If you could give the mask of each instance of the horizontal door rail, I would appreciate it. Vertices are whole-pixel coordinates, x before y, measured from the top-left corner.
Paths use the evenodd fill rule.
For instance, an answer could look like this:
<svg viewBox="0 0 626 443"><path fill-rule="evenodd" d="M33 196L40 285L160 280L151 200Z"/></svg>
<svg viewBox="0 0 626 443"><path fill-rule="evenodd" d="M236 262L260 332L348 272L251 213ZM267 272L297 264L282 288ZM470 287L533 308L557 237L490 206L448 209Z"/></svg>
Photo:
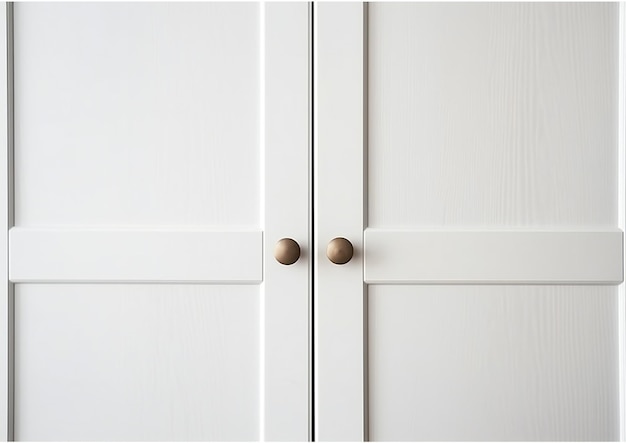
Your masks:
<svg viewBox="0 0 626 443"><path fill-rule="evenodd" d="M260 283L262 279L262 231L211 230L121 229L52 229L12 228L9 232L9 280L15 283L120 283L125 282L148 283L152 282L199 283L226 283L247 284Z"/></svg>
<svg viewBox="0 0 626 443"><path fill-rule="evenodd" d="M366 284L401 284L405 283L440 284L618 284L623 281L622 250L622 230L592 231L434 231L367 229L364 235L364 272Z"/></svg>

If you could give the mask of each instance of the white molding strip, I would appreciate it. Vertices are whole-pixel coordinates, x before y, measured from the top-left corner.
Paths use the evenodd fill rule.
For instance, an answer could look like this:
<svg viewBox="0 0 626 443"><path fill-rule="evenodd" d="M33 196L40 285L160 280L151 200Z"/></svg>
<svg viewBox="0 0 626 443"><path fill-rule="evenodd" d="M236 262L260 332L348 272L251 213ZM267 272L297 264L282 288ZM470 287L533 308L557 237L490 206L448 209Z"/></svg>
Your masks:
<svg viewBox="0 0 626 443"><path fill-rule="evenodd" d="M619 2L619 56L618 113L618 168L618 189L617 194L618 226L622 231L626 231L626 54L623 53L626 49L626 2ZM626 284L622 282L618 289L618 308L617 312L618 318L619 337L618 341L619 345L619 405L620 441L626 441ZM622 256L622 270L626 261L626 257ZM626 252L626 248L622 243L622 247Z"/></svg>
<svg viewBox="0 0 626 443"><path fill-rule="evenodd" d="M450 284L620 284L623 280L623 234L621 230L593 232L497 231L431 231L367 229L365 233L365 282L371 284L433 283Z"/></svg>
<svg viewBox="0 0 626 443"><path fill-rule="evenodd" d="M260 153L259 209L260 229L266 234L266 126L266 29L266 2L263 0L258 3L259 13L259 117L259 149ZM266 311L266 282L267 276L263 262L263 280L259 287L259 332L258 336L259 348L259 441L266 442L266 352ZM265 243L262 248L267 251ZM264 241L268 241L265 234Z"/></svg>
<svg viewBox="0 0 626 443"><path fill-rule="evenodd" d="M99 282L106 283L129 282L145 283L154 282L203 283L260 283L262 279L262 231L139 230L52 229L13 228L9 232L9 280L14 283L76 283Z"/></svg>

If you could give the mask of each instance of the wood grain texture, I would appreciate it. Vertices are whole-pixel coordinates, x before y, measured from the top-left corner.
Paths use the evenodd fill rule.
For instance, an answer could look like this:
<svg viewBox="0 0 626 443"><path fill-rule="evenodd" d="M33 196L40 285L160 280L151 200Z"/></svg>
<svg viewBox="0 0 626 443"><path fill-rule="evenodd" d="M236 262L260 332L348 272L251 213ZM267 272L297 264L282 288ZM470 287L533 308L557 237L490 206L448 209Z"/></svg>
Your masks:
<svg viewBox="0 0 626 443"><path fill-rule="evenodd" d="M218 225L258 227L259 223L259 4L250 3L151 3L53 3L47 4L21 4L15 6L15 119L16 125L15 194L17 226L68 225Z"/></svg>
<svg viewBox="0 0 626 443"><path fill-rule="evenodd" d="M173 282L188 283L192 282L215 283L259 283L263 280L262 269L263 234L259 231L228 231L144 229L129 230L77 229L44 229L12 228L9 232L9 279L13 282L107 282Z"/></svg>
<svg viewBox="0 0 626 443"><path fill-rule="evenodd" d="M369 427L371 440L441 441L574 440L614 440L619 438L619 413L617 335L617 292L615 287L568 286L373 286L369 287L369 378L370 406Z"/></svg>
<svg viewBox="0 0 626 443"><path fill-rule="evenodd" d="M15 440L95 441L114 441L259 440L259 411L258 286L130 285L24 285L16 285L16 377Z"/></svg>
<svg viewBox="0 0 626 443"><path fill-rule="evenodd" d="M371 3L369 13L369 227L463 226L476 227L509 226L536 226L617 227L617 149L618 3Z"/></svg>
<svg viewBox="0 0 626 443"><path fill-rule="evenodd" d="M364 274L366 283L391 283L494 284L537 284L542 283L559 284L620 284L623 280L623 234L620 230L604 231L496 231L453 231L447 230L433 231L366 229L364 237L365 251Z"/></svg>

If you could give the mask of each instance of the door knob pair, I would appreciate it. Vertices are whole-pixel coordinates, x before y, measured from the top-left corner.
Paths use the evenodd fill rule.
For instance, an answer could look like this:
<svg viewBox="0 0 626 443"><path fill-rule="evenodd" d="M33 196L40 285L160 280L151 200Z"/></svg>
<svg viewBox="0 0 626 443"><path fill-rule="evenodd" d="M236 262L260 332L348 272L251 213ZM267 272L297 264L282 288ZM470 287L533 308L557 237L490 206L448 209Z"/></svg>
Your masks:
<svg viewBox="0 0 626 443"><path fill-rule="evenodd" d="M341 265L349 262L353 256L354 251L351 242L345 238L338 237L331 240L328 245L326 253L329 260L335 264ZM290 238L283 238L278 241L275 247L274 252L275 259L280 263L284 265L290 265L294 263L299 259L301 252L300 248L297 242Z"/></svg>

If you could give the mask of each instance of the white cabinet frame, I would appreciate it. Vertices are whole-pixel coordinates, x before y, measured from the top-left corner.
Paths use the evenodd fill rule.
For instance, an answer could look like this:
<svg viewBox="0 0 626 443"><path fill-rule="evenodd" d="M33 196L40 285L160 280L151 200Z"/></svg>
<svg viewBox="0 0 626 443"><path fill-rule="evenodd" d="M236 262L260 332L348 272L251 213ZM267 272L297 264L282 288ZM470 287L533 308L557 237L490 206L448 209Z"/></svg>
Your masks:
<svg viewBox="0 0 626 443"><path fill-rule="evenodd" d="M12 5L4 2L0 6L0 85L4 85L0 90L0 121L5 123L0 125L0 226L4 233L0 240L0 277L3 283L0 290L0 334L2 338L0 346L0 352L2 359L0 365L0 396L3 400L0 405L0 417L5 418L0 421L0 440L11 440L13 436L13 413L12 409L13 397L13 330L13 321L12 317L13 305L13 284L9 282L8 273L8 232L12 224L12 183L11 170L13 137L12 94L12 72L8 69L12 64Z"/></svg>
<svg viewBox="0 0 626 443"><path fill-rule="evenodd" d="M619 106L618 115L619 121L618 128L619 132L618 138L618 227L622 232L626 232L626 53L626 2L620 2L619 7L619 71L618 100ZM626 282L622 282L619 286L618 293L618 312L619 338L619 352L620 426L620 441L626 441ZM626 244L622 237L622 249L624 253L622 263L623 276L626 277Z"/></svg>
<svg viewBox="0 0 626 443"><path fill-rule="evenodd" d="M360 3L333 4L315 4L313 82L310 73L311 34L279 18L289 8L295 8L311 22L312 12L309 4L265 5L265 41L281 45L294 64L284 65L273 51L265 52L265 110L282 110L280 117L270 118L267 111L264 131L265 145L276 144L289 151L291 143L285 132L304 130L301 124L304 113L310 123L310 92L312 83L323 83L324 88L315 88L314 145L314 169L317 177L350 176L355 184L364 182L366 166L366 76L367 6ZM366 226L365 191L362 186L351 189L334 189L331 184L318 179L315 184L315 243L310 248L317 266L315 281L315 437L323 441L325 434L352 440L367 439L366 303L363 294L363 230ZM0 242L0 270L4 284L1 291L0 326L2 336L0 374L2 381L0 415L0 439L12 439L11 308L12 284L9 280L8 257L8 237L12 216L11 162L12 152L11 4L3 3L0 21L0 83L7 86L0 89L0 119L6 123L0 126L0 137L3 147L0 156L1 223L5 233ZM285 335L283 327L294 327L299 314L288 317L267 315L265 323L265 339L282 340L282 344L265 349L265 378L263 434L266 439L273 440L291 435L291 439L308 439L311 435L299 437L289 433L305 420L312 422L309 399L313 394L308 386L306 406L301 405L302 394L286 389L278 372L282 366L299 367L304 359L310 361L309 341L312 337L310 324L300 325L298 339ZM294 302L286 291L273 297L268 296L273 279L298 279L293 275L286 276L286 269L274 266L271 247L277 238L291 235L311 241L309 222L306 231L285 233L296 222L299 227L302 220L289 218L290 211L278 210L280 203L268 200L286 190L286 198L294 198L306 189L306 204L310 206L310 179L288 171L265 169L266 206L277 210L265 213L264 256L265 308L270 313L275 305ZM626 230L626 3L620 3L619 122L619 229ZM620 438L626 442L626 283L619 284ZM355 246L355 256L349 264L340 268L329 263L325 256L326 243L337 235L349 238ZM297 106L291 107L271 95L280 86L297 88ZM325 395L332 390L342 392L343 404L328 402ZM310 318L308 301L295 303L294 309ZM332 315L320 316L319 306L332 305ZM311 278L311 262L307 261L300 271ZM309 148L301 164L311 167L311 154ZM299 361L286 361L286 355L298 353ZM307 143L310 138L310 127L306 125ZM309 369L299 376L309 379ZM332 293L342 293L342 298L333 297ZM341 271L341 283L335 275ZM286 207L294 204L291 199Z"/></svg>

